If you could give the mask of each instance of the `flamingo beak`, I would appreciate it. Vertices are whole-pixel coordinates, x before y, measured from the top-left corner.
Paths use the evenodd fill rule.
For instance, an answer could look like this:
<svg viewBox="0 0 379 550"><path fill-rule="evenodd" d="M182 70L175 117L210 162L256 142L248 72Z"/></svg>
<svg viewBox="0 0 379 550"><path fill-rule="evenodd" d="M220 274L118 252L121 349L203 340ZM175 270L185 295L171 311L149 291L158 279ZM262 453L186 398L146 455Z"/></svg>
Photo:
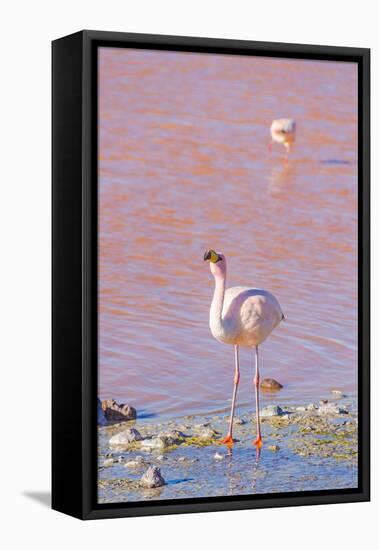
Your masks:
<svg viewBox="0 0 379 550"><path fill-rule="evenodd" d="M211 250L206 251L204 255L204 261L211 261L212 263L216 263L221 260L221 258L214 250L210 249Z"/></svg>

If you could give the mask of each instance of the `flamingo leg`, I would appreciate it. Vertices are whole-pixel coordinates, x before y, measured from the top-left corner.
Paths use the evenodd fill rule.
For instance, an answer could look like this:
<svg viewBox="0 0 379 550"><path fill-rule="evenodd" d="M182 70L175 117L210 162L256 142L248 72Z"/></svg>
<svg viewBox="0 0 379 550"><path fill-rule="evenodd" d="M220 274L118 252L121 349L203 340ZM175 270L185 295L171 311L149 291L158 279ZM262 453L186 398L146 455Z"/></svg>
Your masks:
<svg viewBox="0 0 379 550"><path fill-rule="evenodd" d="M233 444L234 442L232 437L233 423L236 400L237 392L240 378L239 359L239 352L238 347L239 346L235 345L235 365L234 384L232 402L229 423L228 435L220 443L229 444Z"/></svg>
<svg viewBox="0 0 379 550"><path fill-rule="evenodd" d="M257 437L254 441L253 444L257 446L259 450L262 446L262 441L260 424L259 405L259 388L260 378L259 374L258 355L258 345L255 348L255 372L254 383L255 389L256 411L256 419Z"/></svg>
<svg viewBox="0 0 379 550"><path fill-rule="evenodd" d="M285 142L284 144L286 151L285 162L288 163L289 159L289 155L291 147L291 146L290 142Z"/></svg>

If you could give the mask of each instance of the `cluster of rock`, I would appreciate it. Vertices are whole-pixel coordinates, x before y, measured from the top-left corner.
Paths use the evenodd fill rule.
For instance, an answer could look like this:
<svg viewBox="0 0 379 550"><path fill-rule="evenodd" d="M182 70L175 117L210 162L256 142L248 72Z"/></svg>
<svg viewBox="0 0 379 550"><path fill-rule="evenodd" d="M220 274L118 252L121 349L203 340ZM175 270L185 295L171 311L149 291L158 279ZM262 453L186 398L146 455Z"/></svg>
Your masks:
<svg viewBox="0 0 379 550"><path fill-rule="evenodd" d="M144 437L134 428L130 428L117 433L110 438L109 443L110 447L118 447L116 448L135 446L135 443L139 442L140 447L145 450L156 450L168 448L183 443L188 436L178 430L173 430L161 432L157 435L152 437Z"/></svg>
<svg viewBox="0 0 379 550"><path fill-rule="evenodd" d="M267 418L277 416L284 417L288 417L288 415L298 412L306 412L321 415L332 415L330 416L348 414L348 410L346 406L341 406L336 403L332 402L328 402L328 400L322 400L319 405L312 403L305 407L301 406L294 408L288 406L288 410L283 410L280 406L276 405L269 405L264 408L260 411L260 418Z"/></svg>

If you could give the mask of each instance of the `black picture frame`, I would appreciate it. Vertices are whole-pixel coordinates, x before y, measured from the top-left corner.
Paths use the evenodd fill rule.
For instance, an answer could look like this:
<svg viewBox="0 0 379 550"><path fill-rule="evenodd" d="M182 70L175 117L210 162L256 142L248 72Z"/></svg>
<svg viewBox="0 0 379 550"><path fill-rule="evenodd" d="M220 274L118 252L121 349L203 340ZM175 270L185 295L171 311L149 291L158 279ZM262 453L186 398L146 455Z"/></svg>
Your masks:
<svg viewBox="0 0 379 550"><path fill-rule="evenodd" d="M52 368L52 506L55 510L83 519L182 513L366 501L370 499L370 184L370 49L277 43L94 31L86 30L55 40L52 44L52 179L53 185L52 208L53 213ZM97 469L97 184L97 50L98 46L106 46L196 52L284 57L289 58L346 61L358 62L358 79L359 139L358 143L359 209L358 233L359 243L359 306L358 366L359 426L359 486L355 489L348 489L229 497L137 502L121 504L97 504L96 493Z"/></svg>

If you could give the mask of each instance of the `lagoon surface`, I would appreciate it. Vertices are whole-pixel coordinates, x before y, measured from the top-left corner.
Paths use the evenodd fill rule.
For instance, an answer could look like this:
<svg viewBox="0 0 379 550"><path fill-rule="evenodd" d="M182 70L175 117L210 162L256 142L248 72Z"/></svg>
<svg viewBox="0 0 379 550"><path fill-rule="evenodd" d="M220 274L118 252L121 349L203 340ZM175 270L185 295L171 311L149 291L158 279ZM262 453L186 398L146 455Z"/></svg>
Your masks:
<svg viewBox="0 0 379 550"><path fill-rule="evenodd" d="M329 396L334 387L351 397L357 393L357 68L355 64L101 48L99 58L99 396L132 404L143 417L168 418L194 414L217 414L229 411L234 369L233 348L214 341L207 326L214 281L202 256L209 247L225 254L228 261L228 286L245 285L265 288L276 295L287 318L260 348L261 377L273 377L285 385L278 395L262 395L262 403L303 404ZM275 144L270 154L267 148L271 120L285 115L297 121L297 140L287 162L284 148ZM240 351L241 375L237 413L254 410L253 374L254 350Z"/></svg>

